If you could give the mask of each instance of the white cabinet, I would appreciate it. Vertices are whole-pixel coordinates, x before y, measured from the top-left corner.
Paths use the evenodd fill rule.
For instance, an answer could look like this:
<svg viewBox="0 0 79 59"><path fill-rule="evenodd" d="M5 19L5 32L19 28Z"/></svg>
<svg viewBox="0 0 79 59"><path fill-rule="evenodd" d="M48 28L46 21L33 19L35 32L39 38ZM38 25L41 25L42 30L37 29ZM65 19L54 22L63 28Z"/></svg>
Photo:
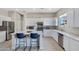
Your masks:
<svg viewBox="0 0 79 59"><path fill-rule="evenodd" d="M74 20L74 27L79 27L79 8L75 8L74 11L75 12L74 17L75 15Z"/></svg>
<svg viewBox="0 0 79 59"><path fill-rule="evenodd" d="M54 18L44 18L44 26L56 26L56 19Z"/></svg>
<svg viewBox="0 0 79 59"><path fill-rule="evenodd" d="M70 27L74 27L74 10L70 10L72 11L67 12L67 17L64 19L67 20L67 24L65 24L65 26Z"/></svg>
<svg viewBox="0 0 79 59"><path fill-rule="evenodd" d="M50 29L44 29L43 33L44 37L51 37L52 35L52 30Z"/></svg>
<svg viewBox="0 0 79 59"><path fill-rule="evenodd" d="M79 51L79 41L74 38L70 37L72 36L67 36L68 34L65 35L63 32L64 37L63 40L63 46L66 52L67 51ZM58 43L58 33L59 33L61 32L59 32L52 30L52 36ZM61 33L61 34L62 34L63 33Z"/></svg>
<svg viewBox="0 0 79 59"><path fill-rule="evenodd" d="M56 26L57 26L57 19L54 19L52 20L53 24L51 25Z"/></svg>
<svg viewBox="0 0 79 59"><path fill-rule="evenodd" d="M52 36L58 43L58 32L52 31Z"/></svg>
<svg viewBox="0 0 79 59"><path fill-rule="evenodd" d="M79 27L79 8L76 8L72 10L67 12L67 17L66 20L67 18L67 22L66 26L69 27Z"/></svg>
<svg viewBox="0 0 79 59"><path fill-rule="evenodd" d="M44 22L44 26L47 26L52 25L52 19L47 18L47 20L45 17Z"/></svg>
<svg viewBox="0 0 79 59"><path fill-rule="evenodd" d="M70 49L70 45L69 47L70 43L70 38L66 36L64 36L63 42L63 46L66 51L69 51Z"/></svg>
<svg viewBox="0 0 79 59"><path fill-rule="evenodd" d="M70 42L70 51L79 51L79 41L74 40L76 39L71 39Z"/></svg>
<svg viewBox="0 0 79 59"><path fill-rule="evenodd" d="M6 31L0 31L0 42L4 42L6 39Z"/></svg>
<svg viewBox="0 0 79 59"><path fill-rule="evenodd" d="M2 20L0 18L0 26L2 26Z"/></svg>
<svg viewBox="0 0 79 59"><path fill-rule="evenodd" d="M79 51L79 41L76 40L67 36L64 36L63 45L65 50L68 51Z"/></svg>

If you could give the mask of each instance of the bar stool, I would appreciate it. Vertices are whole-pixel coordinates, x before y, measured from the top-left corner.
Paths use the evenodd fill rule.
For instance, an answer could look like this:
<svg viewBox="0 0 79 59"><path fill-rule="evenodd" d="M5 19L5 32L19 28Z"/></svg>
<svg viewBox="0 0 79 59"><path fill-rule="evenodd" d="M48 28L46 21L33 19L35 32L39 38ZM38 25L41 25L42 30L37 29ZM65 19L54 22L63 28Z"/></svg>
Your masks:
<svg viewBox="0 0 79 59"><path fill-rule="evenodd" d="M27 46L26 41L26 36L22 33L16 33L16 46L18 46L16 49L16 50L20 48L21 46L23 49L24 50L25 50ZM24 47L25 48L23 48L23 47Z"/></svg>
<svg viewBox="0 0 79 59"><path fill-rule="evenodd" d="M30 36L30 49L28 50L31 50L32 46L36 46L38 50L39 48L39 34L37 33L31 33Z"/></svg>

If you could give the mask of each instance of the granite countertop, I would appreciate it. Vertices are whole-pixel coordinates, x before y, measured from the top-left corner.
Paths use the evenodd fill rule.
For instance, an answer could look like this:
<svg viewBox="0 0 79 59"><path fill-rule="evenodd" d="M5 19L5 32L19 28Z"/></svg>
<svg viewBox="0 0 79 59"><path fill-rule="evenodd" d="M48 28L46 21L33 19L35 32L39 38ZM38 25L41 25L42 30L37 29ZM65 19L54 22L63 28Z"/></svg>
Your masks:
<svg viewBox="0 0 79 59"><path fill-rule="evenodd" d="M56 30L52 30L62 34L71 38L75 40L79 41L79 35L76 35L72 33L68 33L64 31Z"/></svg>

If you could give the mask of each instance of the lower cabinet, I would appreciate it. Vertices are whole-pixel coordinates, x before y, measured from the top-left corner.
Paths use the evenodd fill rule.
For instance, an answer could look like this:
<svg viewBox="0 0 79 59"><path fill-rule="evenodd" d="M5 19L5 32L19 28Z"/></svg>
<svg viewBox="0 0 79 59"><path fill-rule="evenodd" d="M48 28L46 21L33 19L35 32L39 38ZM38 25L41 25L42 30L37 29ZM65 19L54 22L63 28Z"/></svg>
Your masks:
<svg viewBox="0 0 79 59"><path fill-rule="evenodd" d="M0 42L5 42L6 38L6 31L0 31Z"/></svg>
<svg viewBox="0 0 79 59"><path fill-rule="evenodd" d="M72 38L65 36L64 35L64 40L63 44L65 51L79 51L79 41L76 40Z"/></svg>
<svg viewBox="0 0 79 59"><path fill-rule="evenodd" d="M63 46L66 52L67 51L79 51L79 41L76 40L76 39L69 37L65 35L63 35ZM52 31L52 36L58 43L58 32Z"/></svg>
<svg viewBox="0 0 79 59"><path fill-rule="evenodd" d="M52 36L58 43L58 32L52 31Z"/></svg>
<svg viewBox="0 0 79 59"><path fill-rule="evenodd" d="M79 51L79 41L74 40L76 39L71 39L70 42L70 51Z"/></svg>
<svg viewBox="0 0 79 59"><path fill-rule="evenodd" d="M63 42L63 46L66 51L69 51L70 49L70 45L69 47L70 43L70 38L66 36L64 36Z"/></svg>
<svg viewBox="0 0 79 59"><path fill-rule="evenodd" d="M43 33L44 37L51 37L52 35L52 30L48 29L44 29Z"/></svg>

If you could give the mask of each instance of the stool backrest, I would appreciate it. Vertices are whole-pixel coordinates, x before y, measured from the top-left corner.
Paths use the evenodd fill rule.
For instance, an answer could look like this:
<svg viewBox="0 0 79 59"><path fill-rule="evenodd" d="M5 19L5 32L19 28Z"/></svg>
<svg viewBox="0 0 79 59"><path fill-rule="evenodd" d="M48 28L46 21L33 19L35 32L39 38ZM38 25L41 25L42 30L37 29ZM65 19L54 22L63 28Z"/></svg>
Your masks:
<svg viewBox="0 0 79 59"><path fill-rule="evenodd" d="M38 33L31 33L30 36L30 38L37 39L39 37Z"/></svg>
<svg viewBox="0 0 79 59"><path fill-rule="evenodd" d="M25 35L22 33L16 33L16 37L19 38L24 38Z"/></svg>

